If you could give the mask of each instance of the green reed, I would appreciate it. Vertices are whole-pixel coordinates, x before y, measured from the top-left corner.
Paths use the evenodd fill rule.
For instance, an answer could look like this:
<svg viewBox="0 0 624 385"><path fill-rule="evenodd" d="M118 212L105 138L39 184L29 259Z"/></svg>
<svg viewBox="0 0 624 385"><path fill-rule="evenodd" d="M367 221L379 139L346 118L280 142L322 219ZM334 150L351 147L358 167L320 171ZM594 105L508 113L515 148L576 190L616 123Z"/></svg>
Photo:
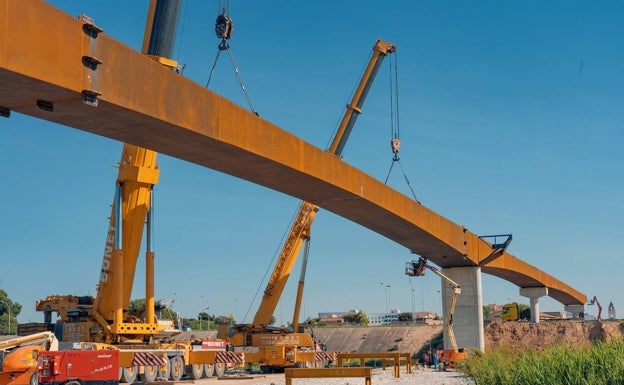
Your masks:
<svg viewBox="0 0 624 385"><path fill-rule="evenodd" d="M472 352L466 362L461 366L460 370L474 379L477 385L590 385L607 385L624 384L624 339L610 342L600 342L581 347L565 346L556 346L541 351L533 350L501 348L484 353Z"/></svg>

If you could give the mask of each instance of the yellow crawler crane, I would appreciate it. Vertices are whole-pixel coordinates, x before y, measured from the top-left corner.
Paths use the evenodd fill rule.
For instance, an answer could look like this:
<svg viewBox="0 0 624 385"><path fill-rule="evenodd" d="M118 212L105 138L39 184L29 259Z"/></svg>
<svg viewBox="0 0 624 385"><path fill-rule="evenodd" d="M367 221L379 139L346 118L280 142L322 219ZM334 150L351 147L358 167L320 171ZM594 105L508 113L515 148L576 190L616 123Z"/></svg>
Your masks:
<svg viewBox="0 0 624 385"><path fill-rule="evenodd" d="M245 362L256 362L265 370L282 371L285 367L318 365L327 358L327 354L318 348L312 336L302 331L299 325L299 316L304 283L310 229L319 207L311 203L302 201L267 284L263 297L252 323L232 325L233 330L228 330L227 324L223 326L218 334L218 338L227 338L236 351L245 351ZM340 156L357 118L362 111L362 106L377 73L385 57L396 50L396 45L378 39L374 45L372 55L341 121L330 146L328 152ZM304 244L306 245L294 312L292 330L281 328L270 327L269 324L301 249Z"/></svg>

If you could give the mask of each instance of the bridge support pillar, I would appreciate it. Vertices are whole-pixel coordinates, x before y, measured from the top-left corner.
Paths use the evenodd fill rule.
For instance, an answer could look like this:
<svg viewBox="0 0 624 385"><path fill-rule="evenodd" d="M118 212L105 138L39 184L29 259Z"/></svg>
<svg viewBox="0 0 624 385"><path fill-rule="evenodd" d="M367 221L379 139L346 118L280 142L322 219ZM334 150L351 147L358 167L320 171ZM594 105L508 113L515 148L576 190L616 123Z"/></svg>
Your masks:
<svg viewBox="0 0 624 385"><path fill-rule="evenodd" d="M482 294L481 271L481 267L453 267L451 268L443 268L441 272L456 282L461 288L461 293L457 298L456 308L453 317L453 328L457 343L458 348L485 350L483 326ZM446 280L442 279L441 283L444 319L446 319L453 291ZM444 348L448 349L452 348L445 329L444 334Z"/></svg>
<svg viewBox="0 0 624 385"><path fill-rule="evenodd" d="M565 305L564 310L567 312L571 312L572 314L573 319L585 318L584 317L584 313L585 308L584 305L580 304L574 304L572 305Z"/></svg>
<svg viewBox="0 0 624 385"><path fill-rule="evenodd" d="M525 288L520 288L520 295L526 297L530 298L531 323L540 323L539 306L539 298L548 295L548 287L527 287Z"/></svg>

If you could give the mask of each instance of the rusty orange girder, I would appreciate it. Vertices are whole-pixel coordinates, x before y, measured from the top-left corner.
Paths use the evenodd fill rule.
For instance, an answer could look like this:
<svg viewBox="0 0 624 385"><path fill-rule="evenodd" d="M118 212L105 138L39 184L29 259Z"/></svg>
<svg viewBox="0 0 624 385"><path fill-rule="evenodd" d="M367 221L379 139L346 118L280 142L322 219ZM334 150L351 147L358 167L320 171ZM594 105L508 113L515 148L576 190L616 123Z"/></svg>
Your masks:
<svg viewBox="0 0 624 385"><path fill-rule="evenodd" d="M174 72L89 26L88 20L77 19L39 0L0 0L0 105L5 113L14 111L150 149L238 177L313 203L381 234L442 267L476 266L491 253L491 245L461 226L454 223L332 155L308 143ZM505 279L521 287L545 286L549 288L549 295L563 304L585 304L586 296L568 285L511 255L505 254L482 267L482 271Z"/></svg>

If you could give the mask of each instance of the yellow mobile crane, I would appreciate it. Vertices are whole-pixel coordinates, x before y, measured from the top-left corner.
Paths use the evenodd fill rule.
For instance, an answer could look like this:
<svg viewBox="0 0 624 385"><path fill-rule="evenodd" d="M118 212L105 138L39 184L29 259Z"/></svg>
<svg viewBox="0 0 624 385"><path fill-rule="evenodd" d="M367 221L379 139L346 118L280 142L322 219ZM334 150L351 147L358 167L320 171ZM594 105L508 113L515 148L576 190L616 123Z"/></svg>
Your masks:
<svg viewBox="0 0 624 385"><path fill-rule="evenodd" d="M456 362L464 361L467 357L467 352L462 347L458 349L453 327L453 317L456 305L458 295L461 294L461 289L458 284L435 267L428 264L426 258L420 257L418 261L407 262L406 267L405 274L409 276L424 276L424 269L427 268L443 279L446 280L452 290L452 294L450 304L444 322L444 329L451 345L451 349L445 349L442 354L440 361L451 368Z"/></svg>
<svg viewBox="0 0 624 385"><path fill-rule="evenodd" d="M59 341L77 343L84 348L115 348L120 350L121 382L133 383L140 373L146 382L158 379L179 380L186 372L195 379L213 375L218 356L217 374L222 375L228 362L239 363L240 359L232 353L225 351L225 343L204 344L200 341L163 342L163 338L175 333L172 321L157 320L155 313L154 284L154 253L151 246L151 232L153 187L157 184L159 175L156 152L129 144L124 144L121 157L116 185L115 197L112 208L96 296L53 295L37 302L36 310L44 312L44 323L52 324L52 312L56 312L61 319L53 326ZM173 51L175 32L181 0L151 0L147 20L142 52L173 70L177 70L177 63L169 58ZM146 227L146 245L145 314L130 314L129 309L136 267L139 256L144 227ZM83 29L90 39L96 39L101 30L88 17L80 16L84 24ZM95 58L87 58L86 63L92 71L97 71L97 66L106 66Z"/></svg>
<svg viewBox="0 0 624 385"><path fill-rule="evenodd" d="M235 349L245 351L245 361L259 363L263 369L281 370L286 367L309 365L317 361L317 351L315 342L311 335L300 330L298 320L303 290L311 225L320 207L306 201L302 201L267 284L262 301L251 324L238 324L233 326L234 330L228 331L226 325L219 331L218 338L227 338ZM328 152L340 156L358 116L362 112L361 108L384 58L396 50L396 45L378 39L373 48L373 52L351 101L348 105L330 146ZM293 319L292 330L270 327L269 324L285 286L304 243L306 244Z"/></svg>

